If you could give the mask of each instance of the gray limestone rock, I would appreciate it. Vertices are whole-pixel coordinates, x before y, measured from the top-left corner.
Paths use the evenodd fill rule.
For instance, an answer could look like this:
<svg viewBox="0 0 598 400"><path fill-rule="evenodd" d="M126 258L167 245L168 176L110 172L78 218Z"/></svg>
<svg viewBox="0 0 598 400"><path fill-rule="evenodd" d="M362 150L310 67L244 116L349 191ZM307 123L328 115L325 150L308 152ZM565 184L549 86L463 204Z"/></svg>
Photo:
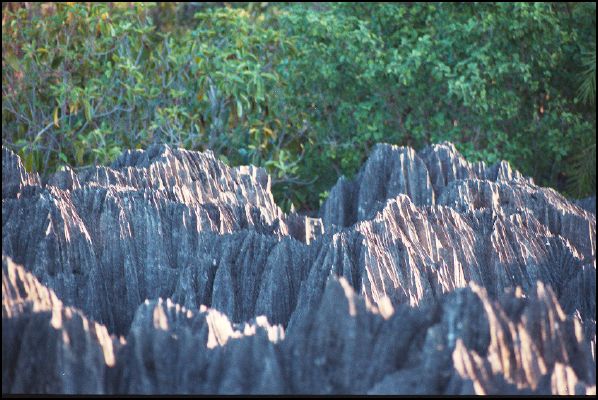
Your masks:
<svg viewBox="0 0 598 400"><path fill-rule="evenodd" d="M596 196L591 196L586 198L574 201L575 205L576 204L587 211L592 212L590 213L596 214Z"/></svg>
<svg viewBox="0 0 598 400"><path fill-rule="evenodd" d="M78 310L64 306L52 290L41 284L34 275L28 272L8 258L3 256L2 265L2 393L25 394L48 394L71 393L106 394L106 371L116 363L114 354L120 345L119 339L109 334L105 326L89 320Z"/></svg>
<svg viewBox="0 0 598 400"><path fill-rule="evenodd" d="M595 212L589 212L586 202L572 203L553 190L539 187L503 162L490 166L468 163L449 142L421 150L378 144L354 180L340 178L321 210L321 219L283 213L272 198L269 176L262 169L249 166L229 168L208 152L202 153L156 145L144 150L125 151L110 167L90 167L77 172L67 168L41 181L37 175L26 172L18 156L3 147L2 243L3 247L3 393L218 394L583 394L595 392L596 290Z"/></svg>

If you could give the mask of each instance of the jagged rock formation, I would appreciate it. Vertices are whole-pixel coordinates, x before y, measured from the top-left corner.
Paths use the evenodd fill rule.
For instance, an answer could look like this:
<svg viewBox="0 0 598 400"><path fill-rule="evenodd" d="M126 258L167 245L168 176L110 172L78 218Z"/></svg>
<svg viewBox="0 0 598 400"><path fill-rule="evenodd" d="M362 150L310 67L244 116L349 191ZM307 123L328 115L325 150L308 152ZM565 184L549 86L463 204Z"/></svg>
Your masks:
<svg viewBox="0 0 598 400"><path fill-rule="evenodd" d="M582 208L594 214L596 214L596 198L595 196L591 196L586 198L575 201L576 204Z"/></svg>
<svg viewBox="0 0 598 400"><path fill-rule="evenodd" d="M3 256L2 261L2 393L105 393L105 370L115 364L114 353L121 343L109 335L105 326L88 320L80 311L64 305L57 297L54 292L43 285L30 273Z"/></svg>
<svg viewBox="0 0 598 400"><path fill-rule="evenodd" d="M91 167L77 173L67 168L42 182L36 174L27 174L18 157L3 147L2 232L3 254L3 393L418 393L423 394L514 393L595 393L596 229L590 199L576 205L550 189L539 187L504 162L491 166L467 163L451 144L445 143L416 152L412 149L379 144L354 180L339 179L321 210L321 220L281 212L271 196L269 175L255 167L228 168L212 155L161 146L123 153L110 167Z"/></svg>

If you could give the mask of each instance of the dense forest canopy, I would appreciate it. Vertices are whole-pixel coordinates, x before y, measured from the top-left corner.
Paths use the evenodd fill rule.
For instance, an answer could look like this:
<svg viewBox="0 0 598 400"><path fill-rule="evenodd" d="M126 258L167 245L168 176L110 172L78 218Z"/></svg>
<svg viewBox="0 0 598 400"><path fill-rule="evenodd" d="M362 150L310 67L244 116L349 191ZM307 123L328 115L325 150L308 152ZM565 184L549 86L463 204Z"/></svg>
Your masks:
<svg viewBox="0 0 598 400"><path fill-rule="evenodd" d="M229 165L253 164L265 167L272 176L278 203L286 209L315 210L340 175L352 176L375 143L382 142L418 147L450 139L470 161L481 160L492 163L504 158L540 184L553 187L574 198L595 194L596 132L595 91L596 51L596 3L64 3L3 3L2 32L2 143L19 153L28 169L48 173L67 165L74 168L111 161L125 148L144 148L157 141L196 150L211 149Z"/></svg>

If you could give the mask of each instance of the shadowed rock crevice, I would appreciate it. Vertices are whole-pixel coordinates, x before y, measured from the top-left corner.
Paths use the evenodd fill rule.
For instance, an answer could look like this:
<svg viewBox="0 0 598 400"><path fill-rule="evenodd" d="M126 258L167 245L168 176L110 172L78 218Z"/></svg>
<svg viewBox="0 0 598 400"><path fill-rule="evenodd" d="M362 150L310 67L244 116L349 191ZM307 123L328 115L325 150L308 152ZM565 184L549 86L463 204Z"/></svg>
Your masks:
<svg viewBox="0 0 598 400"><path fill-rule="evenodd" d="M468 163L449 142L416 151L402 147L378 144L353 181L341 176L321 210L321 219L283 213L272 198L269 175L254 166L231 168L218 161L211 152L200 153L156 145L145 150L126 151L109 167L90 167L77 172L67 168L42 182L37 175L26 172L18 156L3 147L3 393L365 393L380 394L583 393L595 391L595 316L596 308L595 217L589 200L573 203L551 189L541 188L503 162L490 166Z"/></svg>

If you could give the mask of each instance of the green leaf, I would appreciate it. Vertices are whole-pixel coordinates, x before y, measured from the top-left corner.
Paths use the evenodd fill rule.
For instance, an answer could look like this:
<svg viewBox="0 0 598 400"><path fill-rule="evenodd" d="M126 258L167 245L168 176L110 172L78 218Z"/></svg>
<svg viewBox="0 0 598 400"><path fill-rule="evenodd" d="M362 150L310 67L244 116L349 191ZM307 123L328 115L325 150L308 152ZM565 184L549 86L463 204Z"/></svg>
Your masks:
<svg viewBox="0 0 598 400"><path fill-rule="evenodd" d="M53 122L55 127L59 127L59 120L58 115L59 107L55 107L53 114Z"/></svg>
<svg viewBox="0 0 598 400"><path fill-rule="evenodd" d="M88 122L92 120L91 110L91 106L88 100L87 99L83 99L84 110L84 114L86 119Z"/></svg>
<svg viewBox="0 0 598 400"><path fill-rule="evenodd" d="M236 100L237 110L237 114L239 118L242 118L243 114L243 109L242 102L238 99Z"/></svg>

